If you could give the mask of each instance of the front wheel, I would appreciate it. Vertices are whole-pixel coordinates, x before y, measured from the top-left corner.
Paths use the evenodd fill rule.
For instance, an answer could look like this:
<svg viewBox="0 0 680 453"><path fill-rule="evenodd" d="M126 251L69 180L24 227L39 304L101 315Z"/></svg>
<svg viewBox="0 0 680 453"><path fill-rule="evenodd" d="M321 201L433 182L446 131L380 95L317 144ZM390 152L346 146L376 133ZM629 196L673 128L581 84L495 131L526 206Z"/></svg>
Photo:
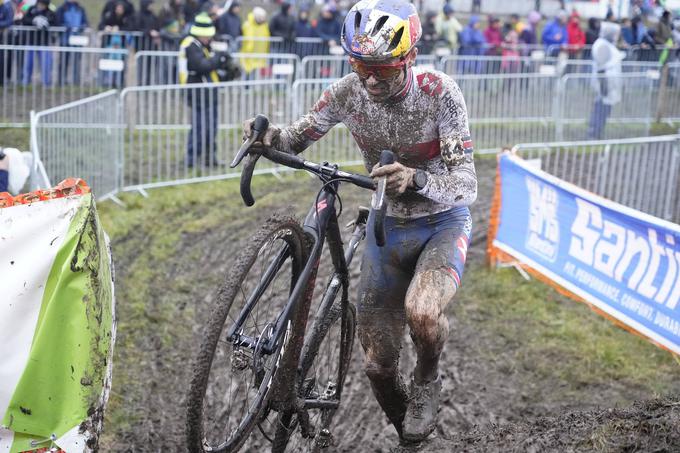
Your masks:
<svg viewBox="0 0 680 453"><path fill-rule="evenodd" d="M189 452L236 452L248 442L248 450L262 450L266 441L260 440L261 444L247 440L256 422L262 427L268 412L267 404L270 387L291 335L290 323L271 354L266 354L261 346L272 337L274 324L286 305L308 257L308 251L303 232L298 222L292 218L275 216L269 220L252 238L238 256L225 284L220 288L212 313L204 330L204 336L195 364L194 373L187 400L187 443ZM240 316L245 316L245 321L235 336L256 339L253 346L238 345L227 338L227 332ZM275 433L272 425L269 432Z"/></svg>
<svg viewBox="0 0 680 453"><path fill-rule="evenodd" d="M329 310L322 319L318 313L311 331L305 341L300 364L303 378L298 393L303 399L325 401L340 403L340 397L350 363L355 331L356 309L351 303L347 302L346 319L343 326L341 297L337 297L338 300L333 300ZM297 413L293 411L280 413L277 428L272 447L272 453L291 452L316 452L331 441L327 432L337 409L302 409L309 416L309 426L313 432L304 433ZM332 289L333 279L325 296L336 299L337 293ZM341 344L344 339L345 347L341 349ZM320 305L320 311L324 305L324 301Z"/></svg>

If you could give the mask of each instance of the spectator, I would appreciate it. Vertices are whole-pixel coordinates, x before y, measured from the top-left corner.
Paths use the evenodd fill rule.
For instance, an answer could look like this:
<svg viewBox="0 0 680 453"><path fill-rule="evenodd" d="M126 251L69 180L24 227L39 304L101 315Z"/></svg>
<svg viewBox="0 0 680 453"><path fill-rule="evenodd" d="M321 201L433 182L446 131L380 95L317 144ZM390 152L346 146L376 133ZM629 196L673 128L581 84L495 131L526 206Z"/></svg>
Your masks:
<svg viewBox="0 0 680 453"><path fill-rule="evenodd" d="M588 139L603 139L605 126L613 106L621 101L621 62L625 55L617 49L616 44L619 38L620 28L618 24L606 22L601 24L600 36L593 45L592 54L594 68L593 81L592 85L596 95L589 123Z"/></svg>
<svg viewBox="0 0 680 453"><path fill-rule="evenodd" d="M443 8L443 13L437 17L437 20L435 24L437 33L453 53L458 49L459 43L459 34L462 32L463 28L459 21L455 18L453 7L447 2Z"/></svg>
<svg viewBox="0 0 680 453"><path fill-rule="evenodd" d="M106 18L114 14L117 5L122 4L124 10L123 15L127 21L131 21L134 15L134 7L129 0L107 0L101 14L100 22L98 28L99 30L103 30L105 28L105 24Z"/></svg>
<svg viewBox="0 0 680 453"><path fill-rule="evenodd" d="M202 8L202 1L196 0L185 0L182 8L184 17L185 24L190 24L194 22L196 15L200 13Z"/></svg>
<svg viewBox="0 0 680 453"><path fill-rule="evenodd" d="M61 46L66 47L71 46L71 37L83 33L88 26L88 22L85 9L75 0L66 0L56 11L56 26L66 27L66 33L62 34L61 41ZM58 77L60 86L68 83L69 77L74 85L80 83L81 61L82 55L78 53L63 52L59 61L59 72Z"/></svg>
<svg viewBox="0 0 680 453"><path fill-rule="evenodd" d="M579 14L574 10L571 15L567 26L568 44L568 50L569 58L574 59L579 58L580 55L585 45L585 33L581 28Z"/></svg>
<svg viewBox="0 0 680 453"><path fill-rule="evenodd" d="M0 193L8 192L9 182L9 157L4 152L2 148L0 148Z"/></svg>
<svg viewBox="0 0 680 453"><path fill-rule="evenodd" d="M8 30L13 23L14 17L14 10L12 0L0 0L0 46L5 44L5 36L6 30ZM4 85L5 78L11 73L11 68L9 64L11 58L7 58L11 55L9 52L0 49L0 86Z"/></svg>
<svg viewBox="0 0 680 453"><path fill-rule="evenodd" d="M122 1L115 2L115 4L113 9L104 16L99 26L100 30L111 32L128 31L134 29L134 18L132 15L128 15L125 3ZM108 47L109 42L105 42L103 47Z"/></svg>
<svg viewBox="0 0 680 453"><path fill-rule="evenodd" d="M187 90L187 101L191 109L191 129L188 136L187 153L187 165L190 169L196 164L208 167L217 166L221 164L216 158L217 148L216 138L218 121L218 89L205 84L216 83L220 81L219 71L223 70L225 75L221 79L228 80L238 77L239 71L229 54L225 52L213 53L210 46L216 32L214 25L207 13L201 13L196 16L189 35L181 43L178 57L179 79L181 84L204 84L198 88Z"/></svg>
<svg viewBox="0 0 680 453"><path fill-rule="evenodd" d="M437 13L432 11L427 11L425 19L422 23L422 35L417 47L420 54L427 55L431 54L433 50L438 37L435 24Z"/></svg>
<svg viewBox="0 0 680 453"><path fill-rule="evenodd" d="M505 36L502 46L501 73L516 73L521 72L521 63L519 47L519 40L517 32L511 28Z"/></svg>
<svg viewBox="0 0 680 453"><path fill-rule="evenodd" d="M481 0L472 0L472 5L471 12L474 13L478 14L481 13Z"/></svg>
<svg viewBox="0 0 680 453"><path fill-rule="evenodd" d="M596 18L588 18L588 26L585 33L586 39L585 44L588 46L592 46L599 36L600 28L600 20Z"/></svg>
<svg viewBox="0 0 680 453"><path fill-rule="evenodd" d="M542 35L542 42L548 52L548 56L554 57L558 55L561 48L568 44L568 35L566 27L567 15L566 11L561 10L555 18L545 26Z"/></svg>
<svg viewBox="0 0 680 453"><path fill-rule="evenodd" d="M159 19L161 46L161 50L176 50L186 25L182 8L183 4L183 0L169 0L162 7L159 15Z"/></svg>
<svg viewBox="0 0 680 453"><path fill-rule="evenodd" d="M107 60L117 60L123 62L122 69L109 69L101 70L100 77L100 85L106 88L120 88L123 86L124 74L124 54L120 52L110 52L104 55ZM106 48L116 51L124 49L124 43L123 34L115 33L108 36L106 40Z"/></svg>
<svg viewBox="0 0 680 453"><path fill-rule="evenodd" d="M241 53L257 53L264 54L269 53L269 42L270 34L269 27L266 20L266 11L260 7L255 7L249 14L243 26L243 40ZM253 77L255 71L268 69L266 58L246 57L241 60L247 78Z"/></svg>
<svg viewBox="0 0 680 453"><path fill-rule="evenodd" d="M501 26L500 19L493 16L489 16L488 21L489 23L487 28L484 32L484 36L487 48L486 54L490 56L500 56L502 52L503 37L501 31Z"/></svg>
<svg viewBox="0 0 680 453"><path fill-rule="evenodd" d="M272 53L289 53L293 50L295 37L295 27L296 29L295 18L290 14L291 4L285 1L284 1L279 12L271 18L269 25L270 35L275 38L282 38L283 42L272 42Z"/></svg>
<svg viewBox="0 0 680 453"><path fill-rule="evenodd" d="M297 38L317 38L316 30L312 26L309 20L309 11L306 9L301 9L298 15L295 32ZM317 54L315 53L316 47L312 42L298 42L296 45L296 54L302 58L305 56Z"/></svg>
<svg viewBox="0 0 680 453"><path fill-rule="evenodd" d="M143 32L142 38L136 40L135 50L156 50L160 48L160 27L158 17L150 10L153 0L140 0L140 11L135 15L134 26L135 31Z"/></svg>
<svg viewBox="0 0 680 453"><path fill-rule="evenodd" d="M528 25L525 26L522 22L518 23L515 31L519 34L518 39L521 47L524 47L523 55L529 55L531 46L537 44L537 39L536 30L538 22L541 20L541 14L536 11L532 11L528 14L527 19Z"/></svg>
<svg viewBox="0 0 680 453"><path fill-rule="evenodd" d="M480 30L480 21L478 16L472 15L467 25L463 30L460 37L461 41L459 52L459 56L472 56L477 57L482 55L486 41L483 34ZM481 69L481 62L474 59L470 60L461 57L458 64L458 71L463 74L468 73L478 73Z"/></svg>
<svg viewBox="0 0 680 453"><path fill-rule="evenodd" d="M48 27L56 25L56 16L51 7L50 0L37 0L36 4L30 7L22 20L23 24L36 27L38 31L32 34L33 40L28 44L40 46L45 46L49 45L49 40ZM23 69L23 84L26 85L30 84L32 78L34 58L37 55L40 61L42 81L44 86L50 86L53 60L51 51L45 50L34 51L33 49L26 52Z"/></svg>
<svg viewBox="0 0 680 453"><path fill-rule="evenodd" d="M655 44L653 38L651 37L640 16L635 16L632 20L624 19L624 25L622 28L621 33L624 43L628 46L639 46L643 49L648 49L654 47Z"/></svg>
<svg viewBox="0 0 680 453"><path fill-rule="evenodd" d="M322 10L320 19L318 21L315 29L318 36L323 39L326 49L326 53L333 53L333 49L337 48L339 42L342 26L341 22L337 19L335 7L327 3Z"/></svg>
<svg viewBox="0 0 680 453"><path fill-rule="evenodd" d="M509 17L507 22L503 25L502 30L502 36L505 38L508 33L513 30L516 31L517 27L517 26L520 22L520 19L518 14L511 14Z"/></svg>
<svg viewBox="0 0 680 453"><path fill-rule="evenodd" d="M672 31L671 16L669 10L664 10L662 15L657 24L654 36L655 43L662 46L669 46L669 47L673 45L672 39L673 35Z"/></svg>
<svg viewBox="0 0 680 453"><path fill-rule="evenodd" d="M218 18L216 22L217 33L221 35L228 35L235 39L242 35L242 22L240 17L241 7L240 2L235 0L231 4L226 12L220 16Z"/></svg>

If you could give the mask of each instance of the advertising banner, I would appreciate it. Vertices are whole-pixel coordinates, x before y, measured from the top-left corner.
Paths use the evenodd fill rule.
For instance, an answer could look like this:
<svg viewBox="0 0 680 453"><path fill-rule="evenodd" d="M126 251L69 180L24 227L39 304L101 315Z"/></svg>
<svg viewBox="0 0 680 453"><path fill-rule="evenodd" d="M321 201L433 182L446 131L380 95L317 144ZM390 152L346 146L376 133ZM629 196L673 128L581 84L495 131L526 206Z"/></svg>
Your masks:
<svg viewBox="0 0 680 453"><path fill-rule="evenodd" d="M490 251L491 261L511 257L630 329L641 334L674 353L680 354L680 226L651 216L607 200L554 177L513 155L507 154L499 158L497 190L492 217Z"/></svg>
<svg viewBox="0 0 680 453"><path fill-rule="evenodd" d="M55 188L12 197L5 193L0 196L0 452L47 451L83 452L95 450L111 381L111 360L115 335L114 300L111 258L106 236L100 224L92 194L82 180L68 180Z"/></svg>

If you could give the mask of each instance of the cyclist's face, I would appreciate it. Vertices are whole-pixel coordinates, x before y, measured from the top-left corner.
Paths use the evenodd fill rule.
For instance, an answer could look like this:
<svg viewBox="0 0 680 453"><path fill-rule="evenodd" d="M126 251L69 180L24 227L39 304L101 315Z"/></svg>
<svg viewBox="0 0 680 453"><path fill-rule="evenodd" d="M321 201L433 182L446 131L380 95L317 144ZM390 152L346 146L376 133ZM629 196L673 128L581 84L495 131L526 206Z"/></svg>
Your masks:
<svg viewBox="0 0 680 453"><path fill-rule="evenodd" d="M370 64L351 58L350 63L354 72L358 75L361 82L370 99L377 102L383 101L388 99L399 91L403 86L405 81L406 71L411 64L408 57L402 61L397 59L376 64Z"/></svg>

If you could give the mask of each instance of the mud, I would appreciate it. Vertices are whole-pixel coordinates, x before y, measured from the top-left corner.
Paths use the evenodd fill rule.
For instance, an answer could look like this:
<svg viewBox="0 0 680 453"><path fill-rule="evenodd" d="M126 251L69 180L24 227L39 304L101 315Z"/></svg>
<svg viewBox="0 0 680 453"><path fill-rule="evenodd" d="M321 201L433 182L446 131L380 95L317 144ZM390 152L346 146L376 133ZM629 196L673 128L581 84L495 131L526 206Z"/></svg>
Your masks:
<svg viewBox="0 0 680 453"><path fill-rule="evenodd" d="M498 357L517 352L512 338L504 338L481 329L490 313L479 313L462 321L457 319L455 301L447 311L451 318L451 330L439 365L443 383L438 425L433 439L416 446L400 446L395 432L373 396L362 363L364 354L357 338L343 396L343 402L332 433L336 445L328 451L347 452L554 451L680 451L680 385L676 396L656 399L649 391L621 380L613 380L605 385L584 382L576 394L560 390L560 378L536 379L536 375L510 371L502 360L491 359L487 356L494 353ZM240 215L223 227L183 234L176 248L175 259L157 263L163 270L153 276L142 320L135 319L127 329L120 328L115 360L111 410L117 410L115 419L106 419L101 451L158 452L184 452L185 396L191 376L191 361L198 348L202 327L209 316L217 285L229 271L234 256L246 239L270 212L265 199L260 198L248 216ZM483 266L488 215L495 172L495 159L476 161L479 183L478 200L472 207L474 228L467 259L467 269ZM131 315L125 297L135 288L126 288L126 280L142 249L148 246L147 237L132 228L126 237L114 237L112 246L116 260L117 292L119 320ZM290 191L287 200L301 200L297 214L302 218L319 184L311 178L298 180L287 188L278 182L265 190ZM369 199L365 192L345 186L341 192L345 212L340 225L350 221L359 205L368 205ZM400 367L408 380L415 361L413 346L405 328ZM361 247L349 270L354 287L349 299L356 304ZM258 438L249 451L261 451L265 443L256 428L253 435ZM236 210L239 200L230 200L229 206L215 206L214 209ZM328 275L330 260L323 260L319 276ZM205 206L183 206L200 217ZM627 406L634 400L645 400L628 407L614 408L621 401ZM327 283L320 277L316 290L320 290ZM560 358L536 357L535 360L549 361ZM177 281L188 282L186 286L172 285ZM350 232L343 231L346 241Z"/></svg>

